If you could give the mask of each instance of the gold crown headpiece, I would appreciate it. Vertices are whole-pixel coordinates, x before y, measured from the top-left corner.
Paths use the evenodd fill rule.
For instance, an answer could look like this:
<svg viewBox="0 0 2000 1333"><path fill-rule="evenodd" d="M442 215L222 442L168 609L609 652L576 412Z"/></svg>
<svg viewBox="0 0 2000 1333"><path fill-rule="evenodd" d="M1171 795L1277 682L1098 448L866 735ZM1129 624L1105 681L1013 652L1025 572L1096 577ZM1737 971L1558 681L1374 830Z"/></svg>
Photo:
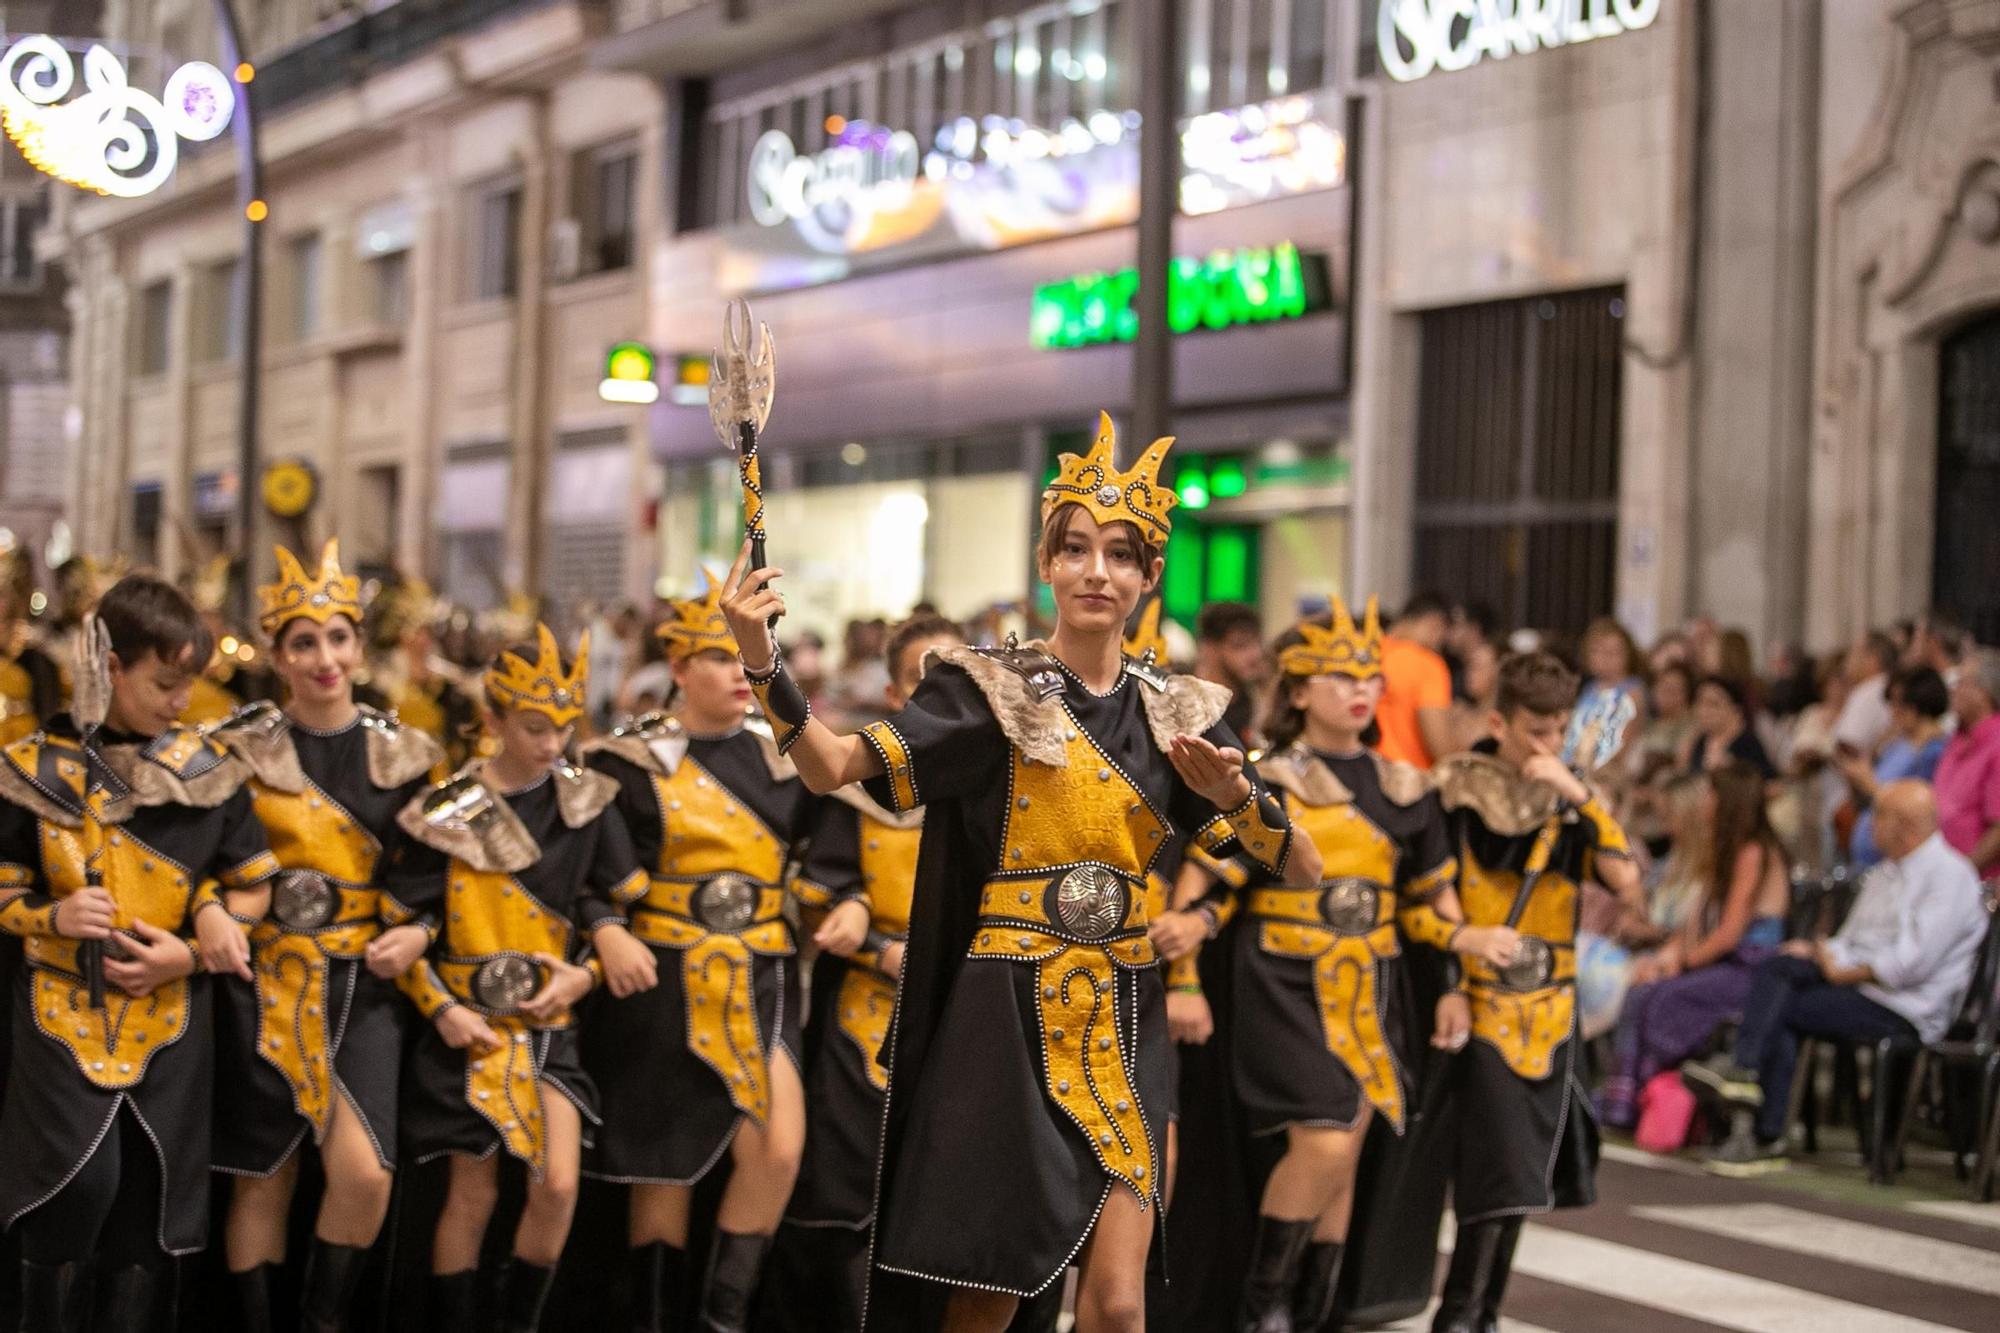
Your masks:
<svg viewBox="0 0 2000 1333"><path fill-rule="evenodd" d="M1123 650L1126 656L1135 660L1145 661L1150 650L1154 662L1163 667L1167 664L1169 657L1167 640L1162 630L1163 599L1156 593L1141 604L1136 623L1123 642Z"/></svg>
<svg viewBox="0 0 2000 1333"><path fill-rule="evenodd" d="M1177 495L1160 481L1160 469L1174 437L1161 437L1147 447L1131 470L1119 472L1115 465L1115 431L1108 413L1100 413L1098 433L1088 455L1060 454L1057 475L1043 495L1041 512L1044 524L1059 505L1071 503L1082 505L1100 525L1120 521L1134 523L1144 541L1155 546L1163 544L1172 527L1168 515L1179 502Z"/></svg>
<svg viewBox="0 0 2000 1333"><path fill-rule="evenodd" d="M574 664L567 674L563 671L561 654L555 637L544 622L535 623L537 659L530 663L508 649L498 653L482 679L492 698L503 707L541 712L559 727L573 723L584 711L586 681L588 673L589 635L587 629L580 638Z"/></svg>
<svg viewBox="0 0 2000 1333"><path fill-rule="evenodd" d="M317 570L309 574L294 554L282 546L275 547L278 576L276 583L259 586L260 613L258 622L266 635L274 639L286 623L295 618L307 618L324 625L335 614L347 615L357 627L363 622L359 578L344 573L339 563L338 538L331 538L325 543Z"/></svg>
<svg viewBox="0 0 2000 1333"><path fill-rule="evenodd" d="M1358 629L1342 599L1333 598L1331 627L1307 620L1296 627L1302 641L1280 651L1278 663L1281 673L1294 676L1345 674L1364 681L1381 675L1383 638L1377 598L1369 597L1362 625Z"/></svg>
<svg viewBox="0 0 2000 1333"><path fill-rule="evenodd" d="M703 597L670 601L671 615L654 631L664 643L669 661L678 662L706 650L719 650L734 656L740 651L720 606L723 587L722 581L710 570L704 569L707 587Z"/></svg>

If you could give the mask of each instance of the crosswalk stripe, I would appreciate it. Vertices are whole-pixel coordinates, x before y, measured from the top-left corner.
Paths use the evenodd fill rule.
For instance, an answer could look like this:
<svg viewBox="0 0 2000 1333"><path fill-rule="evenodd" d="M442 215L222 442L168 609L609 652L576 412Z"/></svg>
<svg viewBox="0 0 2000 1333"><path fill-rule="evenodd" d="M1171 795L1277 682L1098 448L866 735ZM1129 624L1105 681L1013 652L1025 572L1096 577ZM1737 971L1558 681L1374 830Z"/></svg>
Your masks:
<svg viewBox="0 0 2000 1333"><path fill-rule="evenodd" d="M1776 1204L1737 1204L1733 1205L1636 1206L1629 1210L1634 1216L1929 1283L1956 1287L1988 1296L2000 1296L2000 1255L1972 1247Z"/></svg>
<svg viewBox="0 0 2000 1333"><path fill-rule="evenodd" d="M1965 1200L1915 1201L1906 1205L1907 1210L1939 1219L1985 1228L2000 1229L2000 1202L1979 1203Z"/></svg>
<svg viewBox="0 0 2000 1333"><path fill-rule="evenodd" d="M1793 1287L1552 1228L1529 1225L1522 1233L1514 1269L1550 1282L1594 1292L1625 1302L1691 1317L1745 1333L1825 1333L1832 1329L1868 1329L1872 1333L1946 1333L1946 1326Z"/></svg>
<svg viewBox="0 0 2000 1333"><path fill-rule="evenodd" d="M1604 1159L1628 1165L1685 1175L1706 1175L1699 1162L1681 1156L1656 1154L1634 1146L1610 1142L1601 1145L1601 1154Z"/></svg>

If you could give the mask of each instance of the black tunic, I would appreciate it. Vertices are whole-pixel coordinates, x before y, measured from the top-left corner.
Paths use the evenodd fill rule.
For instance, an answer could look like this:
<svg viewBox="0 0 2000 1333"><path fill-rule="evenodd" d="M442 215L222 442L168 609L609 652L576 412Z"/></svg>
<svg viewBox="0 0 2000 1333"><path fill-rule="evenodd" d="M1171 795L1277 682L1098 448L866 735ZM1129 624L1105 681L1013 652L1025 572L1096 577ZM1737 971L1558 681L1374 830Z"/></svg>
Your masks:
<svg viewBox="0 0 2000 1333"><path fill-rule="evenodd" d="M1033 1296L1055 1281L1079 1252L1110 1189L1128 1186L1157 1208L1160 1170L1136 1178L1131 1161L1163 1162L1170 1063L1161 980L1149 946L1081 945L1051 915L1019 936L1023 952L1010 958L1016 886L1023 919L1058 898L1054 882L1038 906L1027 902L1045 879L1068 880L1062 858L1016 857L1010 812L1028 814L1029 785L1047 793L1051 769L1024 760L956 649L925 679L906 711L870 732L892 772L867 784L871 796L895 809L925 802L927 814L892 1054L875 1257L882 1280L871 1298L871 1327L917 1328L937 1293L905 1278ZM1064 668L1053 743L1065 747L1067 788L1020 843L1070 848L1071 864L1100 863L1140 880L1166 853L1175 831L1234 848L1216 810L1180 782L1155 735L1141 691L1155 688L1128 669L1109 693L1096 696ZM1087 1137L1044 1051L1062 1050L1067 1071L1080 1034L1089 1040L1082 1067L1095 1097L1108 1077L1128 1084L1135 1107L1101 1106L1114 1119L1100 1142ZM1102 992L1074 1035L1046 1025L1046 1004L1076 1005L1078 979L1102 973ZM1182 725L1221 746L1238 746L1214 703L1206 725ZM1124 1075L1088 1063L1098 1044L1121 1057ZM1144 911L1127 906L1124 929L1143 928ZM1059 977L1034 964L1036 957L1061 961ZM1185 699L1193 682L1175 681L1173 697ZM1116 829L1128 817L1129 854Z"/></svg>
<svg viewBox="0 0 2000 1333"><path fill-rule="evenodd" d="M10 1226L61 1191L86 1160L115 1139L109 1132L121 1106L135 1114L157 1152L163 1180L159 1242L170 1255L194 1252L206 1244L214 1057L211 979L201 971L134 1001L112 986L103 1016L89 1010L72 963L74 943L53 935L50 892L63 897L81 887L81 851L89 832L10 800L0 803L0 882L26 889L11 896L0 888L0 925L28 939L28 967L11 1001L12 1072L0 1121L0 1141L7 1145L7 1168L0 1172L0 1224ZM195 912L216 890L251 888L277 872L237 762L192 732L172 731L155 740L101 731L97 744L114 771L91 766L93 784L132 794L129 817L105 830L104 880L125 913L192 940ZM1 762L58 810L75 811L83 783L82 752L65 717L9 748ZM115 1024L119 1039L106 1041L106 1024Z"/></svg>
<svg viewBox="0 0 2000 1333"><path fill-rule="evenodd" d="M391 981L374 976L359 953L378 932L379 913L358 916L354 909L367 907L384 864L404 837L395 816L428 782L422 772L393 787L377 786L370 774L370 726L358 716L348 727L320 733L291 722L279 744L291 746L309 787L295 796L253 782L261 819L285 869L318 870L338 886L358 877L342 897L343 911L318 936L286 933L274 918L261 923L252 936L259 978L255 984L233 976L219 978L216 1104L232 1108L217 1126L214 1166L222 1172L263 1177L276 1172L316 1128L293 1084L298 1062L287 1054L305 1046L332 1067L332 1085L323 1089L322 1134L336 1097L356 1114L384 1168L393 1168L398 1141L398 1084L408 1007ZM304 1010L297 1023L281 1023L276 1049L260 1050L260 1015L285 1013L295 1007ZM298 986L298 975L317 961L325 966L323 985ZM299 1081L313 1088L311 1074Z"/></svg>
<svg viewBox="0 0 2000 1333"><path fill-rule="evenodd" d="M402 984L431 1018L441 997L454 998L436 967L445 958L524 950L520 938L556 922L565 928L565 951L573 962L588 958L588 932L603 921L620 919L620 904L636 890L639 872L624 821L608 806L577 828L564 818L556 784L573 780L553 773L525 789L500 795L532 840L538 855L493 889L490 876L480 881L481 900L461 915L446 910L448 879L462 863L414 839L407 840L385 888L393 902L443 925L429 955ZM491 1072L491 1058L447 1046L433 1022L421 1023L405 1070L401 1133L405 1153L420 1162L451 1153L484 1158L504 1148L528 1159L519 1146L472 1106L474 1075ZM586 1143L599 1120L597 1092L581 1063L575 1016L563 1015L547 1026L520 1018L488 1019L526 1049L531 1076L515 1094L530 1097L522 1109L538 1111L541 1083L551 1084L581 1112ZM524 933L522 921L540 923Z"/></svg>

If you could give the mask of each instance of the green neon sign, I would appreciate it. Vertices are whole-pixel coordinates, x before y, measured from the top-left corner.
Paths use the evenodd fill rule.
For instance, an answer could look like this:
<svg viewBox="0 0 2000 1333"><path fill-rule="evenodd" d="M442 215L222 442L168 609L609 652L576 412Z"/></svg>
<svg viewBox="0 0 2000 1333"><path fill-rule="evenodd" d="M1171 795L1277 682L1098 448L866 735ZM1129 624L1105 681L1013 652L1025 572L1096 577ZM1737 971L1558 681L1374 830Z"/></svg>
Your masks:
<svg viewBox="0 0 2000 1333"><path fill-rule="evenodd" d="M1292 242L1218 252L1201 259L1177 258L1168 272L1168 319L1175 335L1202 329L1216 330L1303 317L1332 307L1325 255L1302 252ZM1136 339L1138 320L1135 302L1140 276L1134 267L1115 272L1078 275L1036 288L1031 313L1031 342L1040 350L1069 349Z"/></svg>

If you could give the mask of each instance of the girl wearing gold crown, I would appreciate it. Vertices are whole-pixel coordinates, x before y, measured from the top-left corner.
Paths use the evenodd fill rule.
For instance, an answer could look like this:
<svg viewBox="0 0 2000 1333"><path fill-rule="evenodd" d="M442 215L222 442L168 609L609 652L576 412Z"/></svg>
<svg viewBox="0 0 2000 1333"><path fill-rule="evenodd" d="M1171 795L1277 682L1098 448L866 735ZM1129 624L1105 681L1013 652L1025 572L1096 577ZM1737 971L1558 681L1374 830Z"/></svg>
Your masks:
<svg viewBox="0 0 2000 1333"><path fill-rule="evenodd" d="M1288 815L1322 850L1325 878L1305 892L1257 874L1239 897L1247 916L1234 936L1232 1081L1252 1134L1284 1135L1286 1151L1266 1182L1238 1319L1242 1333L1318 1333L1340 1327L1333 1309L1362 1143L1371 1118L1379 1113L1401 1134L1409 1090L1397 1048L1405 1016L1393 1011L1393 971L1405 938L1440 949L1511 956L1511 930L1463 927L1452 884L1457 864L1441 807L1422 772L1369 751L1363 743L1382 693L1381 632L1376 604L1371 598L1361 627L1337 599L1329 622L1306 621L1284 634L1276 645L1279 671L1271 750L1257 767L1263 781L1281 792Z"/></svg>
<svg viewBox="0 0 2000 1333"><path fill-rule="evenodd" d="M1004 1329L1021 1301L1056 1283L1072 1260L1081 1267L1077 1326L1086 1333L1139 1329L1143 1320L1146 1256L1159 1228L1168 1065L1164 991L1149 937L1146 882L1178 833L1209 849L1241 849L1288 883L1317 884L1321 858L1247 769L1236 737L1220 724L1226 692L1125 658L1122 628L1143 594L1158 584L1174 495L1158 479L1169 439L1154 442L1130 472L1115 468L1112 426L1105 416L1089 456L1066 455L1046 496L1037 567L1056 597L1056 628L1046 644L994 649L947 648L900 715L843 738L814 720L774 649L765 619L784 610L774 568L746 571L748 545L732 571L724 604L753 683L809 786L825 792L864 779L873 798L897 811L928 807L891 1055L869 1318L874 1328Z"/></svg>
<svg viewBox="0 0 2000 1333"><path fill-rule="evenodd" d="M804 1132L804 1107L792 1033L800 1009L791 928L782 916L791 852L808 827L814 803L766 727L745 724L751 693L720 605L722 585L712 580L705 597L676 603L660 631L680 700L674 717L650 717L584 748L587 764L613 782L650 884L632 910L632 931L645 945L643 994L603 1008L586 1031L585 1063L603 1090L605 1125L587 1163L591 1176L631 1184L629 1224L636 1329L665 1329L684 1266L692 1189L727 1153L732 1161L703 1281L701 1328L727 1333L745 1329L755 1287L796 1176Z"/></svg>
<svg viewBox="0 0 2000 1333"><path fill-rule="evenodd" d="M404 1011L391 983L427 947L429 935L421 924L382 925L380 883L386 852L400 840L396 815L424 786L442 754L428 737L354 702L354 679L363 662L359 580L340 569L337 541L330 540L311 574L285 547L277 548L278 581L260 588L260 624L286 695L283 712L266 703L242 710L214 733L248 767L254 808L281 866L269 917L252 929L255 981L224 980L218 1008L217 1102L232 1112L218 1119L214 1167L235 1177L226 1229L226 1256L246 1329L270 1329L272 1277L285 1260L289 1214L303 1145L317 1147L327 1183L306 1265L301 1324L312 1333L343 1328L359 1275L389 1207Z"/></svg>
<svg viewBox="0 0 2000 1333"><path fill-rule="evenodd" d="M624 822L613 808L615 781L563 763L563 754L584 706L587 636L574 665L562 656L548 627L537 624L535 643L511 646L496 655L484 676L486 723L496 751L406 805L398 821L412 840L385 890L392 914L419 916L438 931L430 949L398 981L429 1023L419 1034L406 1072L403 1145L419 1162L449 1156L449 1182L432 1249L432 1319L448 1333L475 1328L536 1329L573 1216L585 1126L598 1124L596 1092L580 1063L575 1005L608 975L622 987L631 980L623 962L644 951L625 929L624 911L646 888ZM497 1200L500 1150L527 1167L526 1201L503 1280L498 1318L477 1324L477 1271L482 1241Z"/></svg>

